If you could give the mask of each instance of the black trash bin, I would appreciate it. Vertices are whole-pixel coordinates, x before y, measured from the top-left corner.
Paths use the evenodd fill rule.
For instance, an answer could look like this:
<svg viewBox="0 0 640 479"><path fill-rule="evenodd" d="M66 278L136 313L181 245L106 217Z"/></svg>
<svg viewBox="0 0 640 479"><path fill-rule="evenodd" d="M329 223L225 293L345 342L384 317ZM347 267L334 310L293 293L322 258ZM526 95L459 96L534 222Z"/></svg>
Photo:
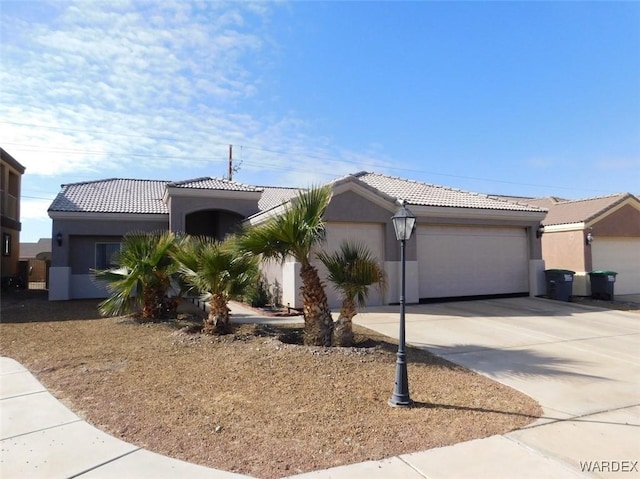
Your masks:
<svg viewBox="0 0 640 479"><path fill-rule="evenodd" d="M550 269L545 271L545 275L547 291L547 296L551 299L569 302L572 295L573 280L575 273L574 271L561 269Z"/></svg>
<svg viewBox="0 0 640 479"><path fill-rule="evenodd" d="M591 297L594 299L600 299L612 301L614 300L614 285L616 280L617 272L605 270L599 270L597 271L593 271L589 273L591 288Z"/></svg>

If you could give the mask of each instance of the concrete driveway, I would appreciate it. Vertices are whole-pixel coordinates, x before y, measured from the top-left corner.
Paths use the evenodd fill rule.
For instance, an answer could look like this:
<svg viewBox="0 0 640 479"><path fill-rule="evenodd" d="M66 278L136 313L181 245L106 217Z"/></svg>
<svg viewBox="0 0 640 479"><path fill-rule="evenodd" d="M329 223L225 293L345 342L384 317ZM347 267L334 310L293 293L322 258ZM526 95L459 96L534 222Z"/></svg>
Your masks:
<svg viewBox="0 0 640 479"><path fill-rule="evenodd" d="M640 313L608 310L536 298L515 298L406 306L407 342L432 352L510 386L536 399L544 408L544 417L529 427L506 435L405 456L405 460L426 477L529 477L527 469L534 458L537 466L531 470L531 477L617 477L624 471L624 477L640 477L640 325ZM369 308L354 318L354 322L397 339L398 333L399 307ZM409 352L409 381L411 386L411 360ZM549 469L540 471L542 459Z"/></svg>

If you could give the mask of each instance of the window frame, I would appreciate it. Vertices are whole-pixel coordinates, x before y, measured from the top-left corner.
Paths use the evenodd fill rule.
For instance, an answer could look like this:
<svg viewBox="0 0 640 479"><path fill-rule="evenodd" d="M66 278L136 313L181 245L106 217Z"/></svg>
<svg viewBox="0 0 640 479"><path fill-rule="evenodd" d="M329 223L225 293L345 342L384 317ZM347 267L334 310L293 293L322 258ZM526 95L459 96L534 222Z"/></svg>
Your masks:
<svg viewBox="0 0 640 479"><path fill-rule="evenodd" d="M2 256L8 257L11 256L12 250L12 235L9 233L3 233L2 238Z"/></svg>
<svg viewBox="0 0 640 479"><path fill-rule="evenodd" d="M120 242L96 242L94 245L94 265L96 270L107 270L112 269L117 266L111 262L113 255L117 252L121 251L122 243ZM117 245L117 249L115 249L109 252L108 246ZM99 253L99 247L104 247L104 253ZM103 267L99 265L99 259L102 260Z"/></svg>

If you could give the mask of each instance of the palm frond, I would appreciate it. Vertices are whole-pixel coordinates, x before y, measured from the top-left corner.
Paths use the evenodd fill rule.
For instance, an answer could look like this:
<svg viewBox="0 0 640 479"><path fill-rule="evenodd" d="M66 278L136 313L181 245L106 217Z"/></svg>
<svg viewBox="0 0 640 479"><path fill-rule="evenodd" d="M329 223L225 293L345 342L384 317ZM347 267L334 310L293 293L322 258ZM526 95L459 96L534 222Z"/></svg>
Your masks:
<svg viewBox="0 0 640 479"><path fill-rule="evenodd" d="M363 243L346 241L341 244L340 249L332 253L322 252L316 255L328 270L327 280L333 284L334 288L340 292L344 298L350 301L356 301L360 306L364 306L369 294L369 286L375 285L383 292L386 288L386 278L384 271L375 259L368 248Z"/></svg>
<svg viewBox="0 0 640 479"><path fill-rule="evenodd" d="M304 264L308 263L311 251L314 246L324 241L326 233L323 217L330 200L332 191L329 186L316 187L300 193L292 200L284 212L261 225L248 228L241 234L238 241L241 247L255 254L260 254L266 259L276 259L283 260L288 256L294 256L296 260Z"/></svg>

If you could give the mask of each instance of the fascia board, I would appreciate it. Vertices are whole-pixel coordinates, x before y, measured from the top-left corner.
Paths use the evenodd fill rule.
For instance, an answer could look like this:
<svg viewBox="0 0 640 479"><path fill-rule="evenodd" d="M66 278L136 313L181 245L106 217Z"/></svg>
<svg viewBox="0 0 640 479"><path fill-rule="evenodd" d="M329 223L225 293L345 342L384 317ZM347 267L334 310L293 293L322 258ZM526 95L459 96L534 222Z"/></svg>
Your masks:
<svg viewBox="0 0 640 479"><path fill-rule="evenodd" d="M481 219L507 221L541 222L546 216L546 211L537 212L535 211L522 211L500 210L469 208L443 207L408 205L409 209L420 219L439 218L462 219Z"/></svg>
<svg viewBox="0 0 640 479"><path fill-rule="evenodd" d="M116 221L123 221L132 220L144 222L168 221L169 215L162 213L151 214L139 213L110 213L88 212L66 212L50 211L48 214L50 218L56 220L60 219L71 220L93 220Z"/></svg>
<svg viewBox="0 0 640 479"><path fill-rule="evenodd" d="M544 232L546 233L560 232L579 231L586 230L586 226L584 222L579 222L577 223L573 223L553 225L544 225Z"/></svg>
<svg viewBox="0 0 640 479"><path fill-rule="evenodd" d="M262 194L261 191L252 192L248 191L220 190L206 189L184 188L173 187L167 186L163 200L166 204L166 198L173 197L207 198L232 199L259 200Z"/></svg>
<svg viewBox="0 0 640 479"><path fill-rule="evenodd" d="M275 207L260 213L255 214L249 217L243 221L243 224L252 226L260 224L274 217L278 216L284 212L289 205L291 201L287 201L287 202Z"/></svg>

